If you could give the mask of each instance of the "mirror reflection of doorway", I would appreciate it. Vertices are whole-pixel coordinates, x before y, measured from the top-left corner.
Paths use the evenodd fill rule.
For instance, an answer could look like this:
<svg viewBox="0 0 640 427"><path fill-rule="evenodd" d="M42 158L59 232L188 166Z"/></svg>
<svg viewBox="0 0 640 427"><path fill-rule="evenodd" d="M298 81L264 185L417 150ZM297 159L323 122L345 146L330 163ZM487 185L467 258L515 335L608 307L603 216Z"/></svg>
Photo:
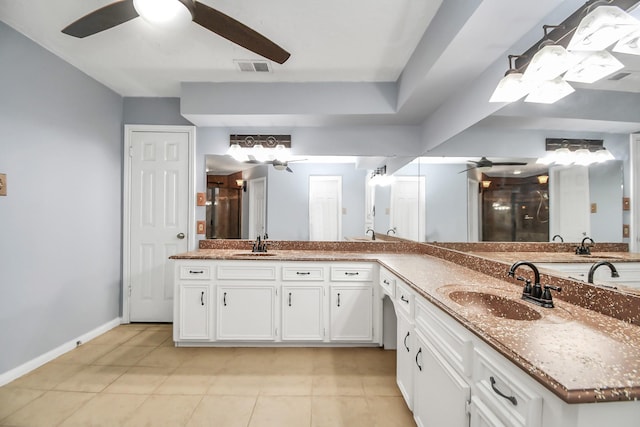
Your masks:
<svg viewBox="0 0 640 427"><path fill-rule="evenodd" d="M236 179L242 179L241 173L224 176L216 175L209 175L207 178L207 193L206 216L207 227L206 236L207 239L241 239L242 188L236 184Z"/></svg>

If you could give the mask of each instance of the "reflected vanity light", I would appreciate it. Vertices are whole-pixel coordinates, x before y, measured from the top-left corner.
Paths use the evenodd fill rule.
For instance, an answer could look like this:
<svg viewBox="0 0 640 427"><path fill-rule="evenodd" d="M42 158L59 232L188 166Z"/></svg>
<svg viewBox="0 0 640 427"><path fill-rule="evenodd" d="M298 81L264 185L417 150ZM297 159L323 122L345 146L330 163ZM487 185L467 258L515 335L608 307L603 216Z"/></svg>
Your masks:
<svg viewBox="0 0 640 427"><path fill-rule="evenodd" d="M230 145L226 154L229 155L239 162L246 162L250 161L259 162L267 162L277 160L281 162L286 162L291 160L291 135L271 135L267 136L259 135L230 135Z"/></svg>
<svg viewBox="0 0 640 427"><path fill-rule="evenodd" d="M390 185L393 181L393 177L389 175L386 175L386 165L378 168L372 171L368 184L370 186L379 186L384 187Z"/></svg>
<svg viewBox="0 0 640 427"><path fill-rule="evenodd" d="M595 163L601 163L615 158L603 145L603 140L571 139L561 139L547 138L546 143L547 156L538 159L536 163L547 165L553 164L566 166L572 164L586 166Z"/></svg>
<svg viewBox="0 0 640 427"><path fill-rule="evenodd" d="M481 182L482 188L486 189L490 187L492 181L488 180L484 180L482 181Z"/></svg>
<svg viewBox="0 0 640 427"><path fill-rule="evenodd" d="M538 178L537 179L539 184L547 184L548 182L549 176L547 175L540 175L536 177Z"/></svg>

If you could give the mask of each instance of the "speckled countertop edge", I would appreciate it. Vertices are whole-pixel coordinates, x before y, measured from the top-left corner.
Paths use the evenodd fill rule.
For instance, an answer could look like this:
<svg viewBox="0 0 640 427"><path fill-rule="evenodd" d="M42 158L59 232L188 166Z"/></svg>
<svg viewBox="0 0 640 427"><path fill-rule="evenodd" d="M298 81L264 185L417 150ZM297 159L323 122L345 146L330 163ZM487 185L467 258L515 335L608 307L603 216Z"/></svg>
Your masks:
<svg viewBox="0 0 640 427"><path fill-rule="evenodd" d="M345 251L362 245L347 247L339 244L340 250L331 250L332 243L319 250L290 249L271 251L269 256L256 256L246 252L246 244L232 241L231 249L203 249L172 257L182 259L219 259L291 261L376 261L412 286L418 293L455 319L462 325L510 360L567 403L584 403L602 401L634 400L640 397L640 327L578 306L556 301L559 308L551 317L549 337L560 335L566 339L586 334L593 341L600 343L602 339L609 338L605 333L611 335L613 347L620 347L617 351L618 359L605 361L606 355L596 360L579 351L580 342L574 343L570 365L554 370L554 365L562 365L568 354L565 350L550 360L544 359L550 350L544 346L537 348L543 353L532 351L531 342L540 344L537 340L524 339L521 335L538 336L541 321L527 322L500 319L497 325L495 317L468 312L467 308L458 305L437 290L446 284L450 290L458 287L469 288L468 283L482 283L482 289L490 288L491 292L515 298L519 298L520 288L507 281L460 266L457 253L438 254L440 259L415 253L424 251L424 245L407 244L407 254L397 250L387 253L379 243L373 243L378 251ZM574 313L571 319L557 315L570 311ZM436 272L450 280L435 278ZM504 274L504 263L497 263ZM553 334L560 328L570 330ZM472 256L472 262L484 259ZM447 255L457 262L446 261ZM573 370L575 378L567 378ZM544 319L549 319L550 315L546 313ZM300 248L309 246L300 243ZM578 372L577 367L581 367L583 372ZM516 321L517 330L512 329ZM394 243L385 246L399 245ZM549 310L534 307L538 310Z"/></svg>

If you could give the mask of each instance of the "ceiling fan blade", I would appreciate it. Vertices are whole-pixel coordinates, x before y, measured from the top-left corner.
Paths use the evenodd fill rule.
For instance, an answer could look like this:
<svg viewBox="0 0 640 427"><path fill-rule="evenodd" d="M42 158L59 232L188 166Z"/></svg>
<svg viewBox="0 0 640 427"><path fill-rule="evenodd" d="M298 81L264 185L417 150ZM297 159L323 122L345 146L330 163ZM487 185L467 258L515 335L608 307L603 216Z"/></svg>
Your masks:
<svg viewBox="0 0 640 427"><path fill-rule="evenodd" d="M196 1L193 21L205 28L225 38L230 41L277 63L282 64L290 57L290 54L282 48L262 35L236 20L208 6Z"/></svg>
<svg viewBox="0 0 640 427"><path fill-rule="evenodd" d="M66 27L61 32L71 36L82 38L92 35L111 28L128 21L139 16L133 5L133 0L120 0L115 2L94 11L77 20Z"/></svg>
<svg viewBox="0 0 640 427"><path fill-rule="evenodd" d="M527 165L527 163L525 162L496 162L492 164L495 166L520 166Z"/></svg>
<svg viewBox="0 0 640 427"><path fill-rule="evenodd" d="M459 172L457 173L462 173L466 172L470 170L476 169L477 167L478 166L473 166L471 167L470 167L466 169Z"/></svg>

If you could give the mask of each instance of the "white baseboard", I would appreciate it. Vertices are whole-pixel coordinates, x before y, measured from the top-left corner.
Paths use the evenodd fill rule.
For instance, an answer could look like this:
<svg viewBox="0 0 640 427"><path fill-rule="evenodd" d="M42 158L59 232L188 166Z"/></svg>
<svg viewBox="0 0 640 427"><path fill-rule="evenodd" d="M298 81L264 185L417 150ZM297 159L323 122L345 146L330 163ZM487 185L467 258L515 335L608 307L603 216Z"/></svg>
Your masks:
<svg viewBox="0 0 640 427"><path fill-rule="evenodd" d="M28 373L77 347L79 342L83 344L112 329L121 324L122 319L118 317L90 331L55 348L15 368L0 374L0 387Z"/></svg>

